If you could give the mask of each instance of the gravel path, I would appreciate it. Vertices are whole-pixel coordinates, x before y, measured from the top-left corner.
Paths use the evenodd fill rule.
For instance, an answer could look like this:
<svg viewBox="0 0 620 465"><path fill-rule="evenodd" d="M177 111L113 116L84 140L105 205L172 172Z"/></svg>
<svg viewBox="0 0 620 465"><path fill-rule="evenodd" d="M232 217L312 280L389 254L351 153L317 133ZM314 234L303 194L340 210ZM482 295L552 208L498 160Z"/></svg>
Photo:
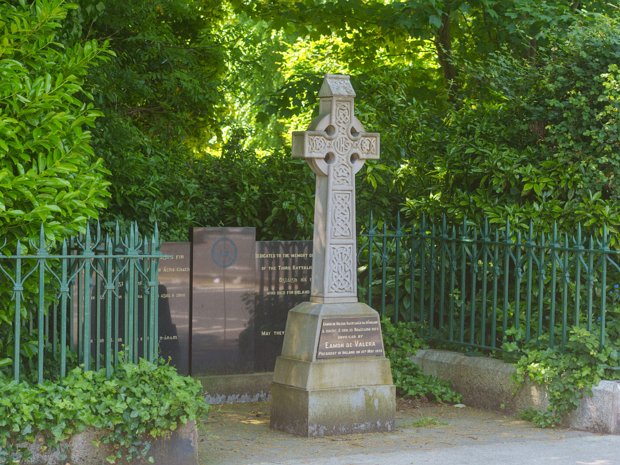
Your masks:
<svg viewBox="0 0 620 465"><path fill-rule="evenodd" d="M321 438L302 438L269 429L269 403L259 403L223 405L214 405L207 420L199 425L200 438L199 449L200 465L400 465L411 464L482 465L486 464L519 465L620 465L620 436L606 436L562 429L548 430L539 429L526 422L498 413L466 407L462 408L426 403L400 401L396 421L396 432L359 434Z"/></svg>

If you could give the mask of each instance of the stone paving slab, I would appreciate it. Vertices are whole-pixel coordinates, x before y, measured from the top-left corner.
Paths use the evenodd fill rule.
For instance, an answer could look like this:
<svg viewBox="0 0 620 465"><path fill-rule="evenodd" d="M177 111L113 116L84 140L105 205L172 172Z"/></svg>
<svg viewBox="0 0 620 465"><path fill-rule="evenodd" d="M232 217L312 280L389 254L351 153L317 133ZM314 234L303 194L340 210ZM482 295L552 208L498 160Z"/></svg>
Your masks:
<svg viewBox="0 0 620 465"><path fill-rule="evenodd" d="M302 438L269 429L269 403L240 404L213 406L208 419L199 426L199 465L397 465L414 464L478 465L491 464L514 465L620 465L620 436L604 435L564 429L539 429L529 423L510 416L468 407L463 408L425 403L399 402L396 420L396 432L357 434L319 438Z"/></svg>

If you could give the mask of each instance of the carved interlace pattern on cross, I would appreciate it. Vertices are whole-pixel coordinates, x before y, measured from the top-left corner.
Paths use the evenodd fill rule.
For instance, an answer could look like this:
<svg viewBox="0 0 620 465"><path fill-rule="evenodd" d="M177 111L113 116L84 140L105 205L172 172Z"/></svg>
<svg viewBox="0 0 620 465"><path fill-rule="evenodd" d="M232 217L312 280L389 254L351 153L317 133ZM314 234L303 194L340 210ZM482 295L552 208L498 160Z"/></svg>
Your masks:
<svg viewBox="0 0 620 465"><path fill-rule="evenodd" d="M334 167L332 173L334 177L334 186L341 187L347 187L351 186L351 179L352 177L351 168L346 161L339 161Z"/></svg>
<svg viewBox="0 0 620 465"><path fill-rule="evenodd" d="M353 252L353 245L338 245L330 247L331 256L330 263L330 271L328 292L333 293L349 293L353 292L352 260Z"/></svg>
<svg viewBox="0 0 620 465"><path fill-rule="evenodd" d="M353 94L353 88L348 80L341 80L333 79L331 82L332 89L336 94L349 95Z"/></svg>
<svg viewBox="0 0 620 465"><path fill-rule="evenodd" d="M320 136L314 136L309 138L308 149L309 147L310 152L316 153L320 153L324 151L325 151L327 143L324 137Z"/></svg>
<svg viewBox="0 0 620 465"><path fill-rule="evenodd" d="M337 104L336 111L336 125L343 131L341 132L346 132L347 127L350 122L352 118L351 111L351 104L348 102L341 102Z"/></svg>
<svg viewBox="0 0 620 465"><path fill-rule="evenodd" d="M350 239L352 235L351 225L352 221L351 200L351 192L335 192L334 195L333 216L332 220L333 226L332 233L332 237L339 239Z"/></svg>
<svg viewBox="0 0 620 465"><path fill-rule="evenodd" d="M362 137L359 143L359 148L362 153L362 155L366 156L367 155L373 155L377 152L376 141L374 138L366 138Z"/></svg>

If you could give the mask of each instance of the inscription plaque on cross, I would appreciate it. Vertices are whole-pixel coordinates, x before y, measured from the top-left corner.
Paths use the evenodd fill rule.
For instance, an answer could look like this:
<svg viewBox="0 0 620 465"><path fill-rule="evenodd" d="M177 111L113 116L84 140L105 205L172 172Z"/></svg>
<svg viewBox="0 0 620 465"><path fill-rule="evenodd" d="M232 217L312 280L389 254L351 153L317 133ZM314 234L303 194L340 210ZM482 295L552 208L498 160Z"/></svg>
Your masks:
<svg viewBox="0 0 620 465"><path fill-rule="evenodd" d="M311 302L322 303L336 303L357 302L355 195L355 175L362 167L366 159L379 159L380 139L378 133L367 133L354 114L354 103L355 93L347 75L326 75L319 93L320 104L318 117L312 122L307 131L293 131L292 156L305 159L316 175L313 252L313 265Z"/></svg>

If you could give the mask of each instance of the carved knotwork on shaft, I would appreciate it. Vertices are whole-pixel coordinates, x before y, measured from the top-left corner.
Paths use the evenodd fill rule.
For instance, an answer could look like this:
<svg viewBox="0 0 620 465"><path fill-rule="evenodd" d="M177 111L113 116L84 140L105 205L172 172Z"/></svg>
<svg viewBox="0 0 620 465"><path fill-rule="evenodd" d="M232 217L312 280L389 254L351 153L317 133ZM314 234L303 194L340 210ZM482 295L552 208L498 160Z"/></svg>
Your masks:
<svg viewBox="0 0 620 465"><path fill-rule="evenodd" d="M335 239L349 239L352 237L351 222L352 217L351 206L351 192L335 192L334 197L334 205L332 222L333 226L332 232Z"/></svg>
<svg viewBox="0 0 620 465"><path fill-rule="evenodd" d="M320 103L320 113L306 132L293 132L293 156L306 159L317 176L315 211L312 293L312 300L323 302L357 302L356 276L355 197L355 175L362 167L366 159L377 159L379 155L379 134L367 133L354 115L354 91L347 76L327 75L319 93Z"/></svg>
<svg viewBox="0 0 620 465"><path fill-rule="evenodd" d="M351 265L353 262L353 246L349 245L335 246L330 247L330 260L329 293L349 293L353 291L354 287L354 280L353 269Z"/></svg>

